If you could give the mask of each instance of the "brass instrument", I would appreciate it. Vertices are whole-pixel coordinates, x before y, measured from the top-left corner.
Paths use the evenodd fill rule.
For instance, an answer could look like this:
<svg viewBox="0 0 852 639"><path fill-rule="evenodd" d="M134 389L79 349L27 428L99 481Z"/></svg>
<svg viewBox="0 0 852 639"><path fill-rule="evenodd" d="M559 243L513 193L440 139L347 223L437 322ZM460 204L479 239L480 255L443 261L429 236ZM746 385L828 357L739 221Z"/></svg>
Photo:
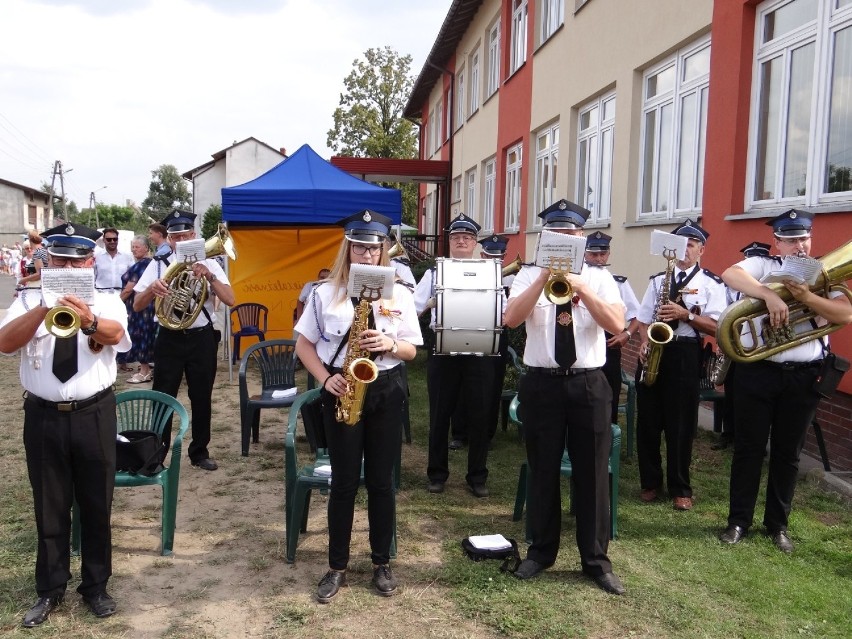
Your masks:
<svg viewBox="0 0 852 639"><path fill-rule="evenodd" d="M388 253L388 259L400 259L410 263L410 259L404 246L401 242L399 235L397 234L395 237L395 241L394 245L389 248Z"/></svg>
<svg viewBox="0 0 852 639"><path fill-rule="evenodd" d="M717 341L726 355L736 362L752 363L829 334L840 328L839 324L816 325L817 314L806 305L797 301L782 283L770 283L765 285L779 295L789 308L787 325L774 329L769 325L768 318L764 318L759 327L757 319L767 314L766 303L762 300L746 297L728 306L718 319L716 335ZM836 291L843 292L852 304L852 293L844 283L852 277L852 239L840 247L826 254L822 259L822 272L814 285L809 288L811 292L827 298L830 293ZM743 346L742 337L744 333L750 335L752 342L752 347ZM794 331L797 325L808 325L807 329L801 332Z"/></svg>
<svg viewBox="0 0 852 639"><path fill-rule="evenodd" d="M570 282L565 275L570 269L571 265L571 260L566 257L551 257L549 261L549 268L551 272L549 279L545 282L544 291L545 297L551 302L557 305L565 304L571 301L573 294L573 289Z"/></svg>
<svg viewBox="0 0 852 639"><path fill-rule="evenodd" d="M163 277L170 292L164 297L155 299L155 311L161 325L172 330L182 330L191 327L201 312L208 296L208 283L206 278L196 278L192 271L193 262L189 260L182 262L176 261L169 265ZM216 234L205 242L205 256L209 258L224 254L234 261L238 258L231 238L224 224L219 224Z"/></svg>
<svg viewBox="0 0 852 639"><path fill-rule="evenodd" d="M676 257L674 249L664 249L663 254L667 261L666 268L654 308L653 320L647 329L648 342L643 353L645 362L640 369L639 382L651 387L655 384L659 370L659 364L664 347L673 340L674 334L673 329L666 323L658 320L659 309L664 305L670 303L670 285Z"/></svg>
<svg viewBox="0 0 852 639"><path fill-rule="evenodd" d="M72 308L67 306L57 306L49 309L43 323L50 334L57 338L70 338L76 335L81 327L81 319L77 312Z"/></svg>
<svg viewBox="0 0 852 639"><path fill-rule="evenodd" d="M347 391L337 399L335 416L337 421L353 426L358 423L363 407L363 403L368 384L376 380L378 375L378 367L369 357L369 352L359 347L358 343L362 332L368 329L368 322L371 302L380 298L380 289L369 289L365 286L362 290L359 302L355 309L354 315L347 346L347 353L342 366L342 373L347 383Z"/></svg>
<svg viewBox="0 0 852 639"><path fill-rule="evenodd" d="M518 254L516 258L511 262L507 265L502 268L502 276L505 277L515 274L520 271L520 270L523 265L520 254Z"/></svg>
<svg viewBox="0 0 852 639"><path fill-rule="evenodd" d="M719 386L723 384L727 375L729 369L732 362L730 358L720 349L716 354L715 352L708 376L710 380L714 385Z"/></svg>

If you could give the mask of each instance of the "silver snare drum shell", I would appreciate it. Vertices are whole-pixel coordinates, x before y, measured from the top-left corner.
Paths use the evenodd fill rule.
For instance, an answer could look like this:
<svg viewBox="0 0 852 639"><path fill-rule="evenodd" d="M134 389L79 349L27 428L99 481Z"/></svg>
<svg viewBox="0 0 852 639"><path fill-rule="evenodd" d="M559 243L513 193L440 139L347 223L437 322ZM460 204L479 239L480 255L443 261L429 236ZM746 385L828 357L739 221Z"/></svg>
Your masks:
<svg viewBox="0 0 852 639"><path fill-rule="evenodd" d="M435 353L445 355L478 355L489 356L498 355L498 346L501 331L504 293L502 286L502 263L495 259L469 259L437 258L436 263L435 285L436 301L436 340Z"/></svg>

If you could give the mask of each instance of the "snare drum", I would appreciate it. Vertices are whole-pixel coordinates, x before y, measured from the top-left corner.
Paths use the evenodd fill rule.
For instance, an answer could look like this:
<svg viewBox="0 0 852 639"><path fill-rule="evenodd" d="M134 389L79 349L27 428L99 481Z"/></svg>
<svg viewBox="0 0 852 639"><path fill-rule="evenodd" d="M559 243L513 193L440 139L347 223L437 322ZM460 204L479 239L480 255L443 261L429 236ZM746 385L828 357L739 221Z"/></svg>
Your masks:
<svg viewBox="0 0 852 639"><path fill-rule="evenodd" d="M502 266L500 261L493 259L467 259L437 258L436 263L435 283L436 307L436 320L435 324L436 340L435 354L448 355L498 355L498 344L501 331L504 294L502 286Z"/></svg>

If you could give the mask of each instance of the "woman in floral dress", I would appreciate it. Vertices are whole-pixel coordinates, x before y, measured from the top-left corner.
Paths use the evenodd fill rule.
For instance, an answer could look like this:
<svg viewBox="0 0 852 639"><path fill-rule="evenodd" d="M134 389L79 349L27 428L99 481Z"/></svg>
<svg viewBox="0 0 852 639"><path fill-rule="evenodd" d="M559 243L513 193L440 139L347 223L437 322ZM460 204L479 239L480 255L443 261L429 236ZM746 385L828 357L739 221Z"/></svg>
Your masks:
<svg viewBox="0 0 852 639"><path fill-rule="evenodd" d="M133 288L151 260L146 236L136 235L131 243L131 253L136 261L121 277L123 287L120 296L128 311L128 330L132 343L132 348L126 354L125 363L139 362L140 370L128 379L128 383L134 384L150 382L152 378L150 363L153 359L153 348L157 325L155 319L154 305L153 301L140 312L133 311L134 292Z"/></svg>

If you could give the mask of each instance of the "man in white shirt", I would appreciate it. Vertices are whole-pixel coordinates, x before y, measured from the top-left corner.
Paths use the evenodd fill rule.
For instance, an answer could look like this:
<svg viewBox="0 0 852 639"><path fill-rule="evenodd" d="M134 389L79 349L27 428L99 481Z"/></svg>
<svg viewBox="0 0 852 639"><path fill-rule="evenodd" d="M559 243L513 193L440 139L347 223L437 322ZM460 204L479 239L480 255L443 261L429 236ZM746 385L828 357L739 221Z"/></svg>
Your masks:
<svg viewBox="0 0 852 639"><path fill-rule="evenodd" d="M122 290L121 277L134 262L133 256L118 252L119 232L114 228L107 228L102 231L105 251L95 255L96 289L116 294Z"/></svg>

